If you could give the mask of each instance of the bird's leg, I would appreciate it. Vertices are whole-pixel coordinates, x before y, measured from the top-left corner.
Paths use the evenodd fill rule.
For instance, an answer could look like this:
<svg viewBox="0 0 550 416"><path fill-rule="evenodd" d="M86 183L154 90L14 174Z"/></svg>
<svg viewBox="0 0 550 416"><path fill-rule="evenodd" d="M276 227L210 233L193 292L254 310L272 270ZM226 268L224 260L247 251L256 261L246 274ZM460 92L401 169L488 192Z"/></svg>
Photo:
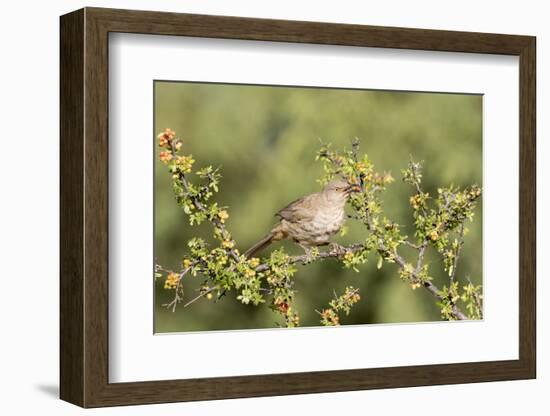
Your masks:
<svg viewBox="0 0 550 416"><path fill-rule="evenodd" d="M346 252L347 251L345 247L337 243L331 242L329 248L330 253L334 253L335 255L340 256L344 255Z"/></svg>
<svg viewBox="0 0 550 416"><path fill-rule="evenodd" d="M313 261L313 256L311 250L311 248L307 246L300 243L297 244L305 251L306 260L305 258L304 264L311 263L309 262Z"/></svg>

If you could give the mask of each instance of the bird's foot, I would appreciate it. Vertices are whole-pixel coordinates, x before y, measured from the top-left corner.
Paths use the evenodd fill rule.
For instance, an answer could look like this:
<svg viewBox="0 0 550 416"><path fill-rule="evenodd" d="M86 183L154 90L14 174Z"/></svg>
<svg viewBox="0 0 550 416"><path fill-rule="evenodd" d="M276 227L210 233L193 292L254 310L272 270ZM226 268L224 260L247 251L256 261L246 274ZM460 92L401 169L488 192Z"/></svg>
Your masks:
<svg viewBox="0 0 550 416"><path fill-rule="evenodd" d="M316 255L318 254L318 250L317 249L313 249L307 246L300 244L299 244L302 249L304 250L305 254L303 262L303 264L308 264L315 260Z"/></svg>
<svg viewBox="0 0 550 416"><path fill-rule="evenodd" d="M339 244L335 243L331 243L329 247L329 251L330 253L339 257L343 255L347 252L347 249L343 246Z"/></svg>

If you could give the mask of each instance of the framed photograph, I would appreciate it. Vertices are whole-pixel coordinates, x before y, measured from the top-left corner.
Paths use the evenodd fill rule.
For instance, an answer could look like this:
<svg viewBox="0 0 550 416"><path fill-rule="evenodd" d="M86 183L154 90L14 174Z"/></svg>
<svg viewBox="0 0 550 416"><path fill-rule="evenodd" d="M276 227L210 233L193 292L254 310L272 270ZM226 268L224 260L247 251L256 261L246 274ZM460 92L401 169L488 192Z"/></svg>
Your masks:
<svg viewBox="0 0 550 416"><path fill-rule="evenodd" d="M83 407L93 407L536 378L535 278L535 37L93 8L84 8L61 17L61 305L60 398Z"/></svg>

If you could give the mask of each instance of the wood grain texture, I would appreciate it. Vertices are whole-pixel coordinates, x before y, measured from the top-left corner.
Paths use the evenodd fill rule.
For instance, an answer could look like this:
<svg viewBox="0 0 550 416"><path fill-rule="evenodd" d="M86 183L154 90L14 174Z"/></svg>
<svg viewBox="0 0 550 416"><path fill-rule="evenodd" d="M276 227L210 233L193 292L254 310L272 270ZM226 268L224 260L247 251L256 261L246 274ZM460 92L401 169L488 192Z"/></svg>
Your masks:
<svg viewBox="0 0 550 416"><path fill-rule="evenodd" d="M532 378L536 378L536 41L534 37L523 50L520 55L520 137L519 150L520 156L519 207L519 236L520 240L519 249L519 278L520 286L519 295L520 317L519 321L520 353L520 358Z"/></svg>
<svg viewBox="0 0 550 416"><path fill-rule="evenodd" d="M84 405L83 380L85 369L82 353L84 349L84 316L83 312L84 296L83 279L84 233L83 222L84 212L82 208L84 192L83 176L84 168L83 149L84 123L83 104L84 80L83 76L84 60L84 12L80 10L61 19L60 26L60 196L60 398L79 405Z"/></svg>
<svg viewBox="0 0 550 416"><path fill-rule="evenodd" d="M86 8L61 17L61 305L61 398L77 405L89 407L327 392L534 378L536 373L535 296L535 103L535 37L351 25L106 9ZM317 372L127 383L108 383L108 39L108 32L120 32L265 41L288 42L513 55L520 57L520 271L520 339L518 360Z"/></svg>
<svg viewBox="0 0 550 416"><path fill-rule="evenodd" d="M85 216L84 223L85 237L84 276L85 300L84 309L86 318L84 324L86 339L84 354L86 366L84 393L85 393L85 407L97 401L108 381L108 222L109 218L108 211L108 32L101 28L101 22L85 9L85 49L84 54L86 65L84 69L85 89L85 103L84 155L85 163L84 182L85 186L84 205Z"/></svg>

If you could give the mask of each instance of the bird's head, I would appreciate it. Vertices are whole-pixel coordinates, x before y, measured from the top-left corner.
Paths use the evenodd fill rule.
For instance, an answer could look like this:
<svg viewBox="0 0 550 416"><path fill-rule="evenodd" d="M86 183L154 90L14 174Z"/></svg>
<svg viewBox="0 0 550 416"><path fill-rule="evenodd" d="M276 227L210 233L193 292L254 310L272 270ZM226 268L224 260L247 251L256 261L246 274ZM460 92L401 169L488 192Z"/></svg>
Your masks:
<svg viewBox="0 0 550 416"><path fill-rule="evenodd" d="M356 192L360 192L361 190L360 186L356 184L349 184L346 180L340 179L335 179L330 182L324 187L323 192L334 194L342 195L347 198L351 193Z"/></svg>

